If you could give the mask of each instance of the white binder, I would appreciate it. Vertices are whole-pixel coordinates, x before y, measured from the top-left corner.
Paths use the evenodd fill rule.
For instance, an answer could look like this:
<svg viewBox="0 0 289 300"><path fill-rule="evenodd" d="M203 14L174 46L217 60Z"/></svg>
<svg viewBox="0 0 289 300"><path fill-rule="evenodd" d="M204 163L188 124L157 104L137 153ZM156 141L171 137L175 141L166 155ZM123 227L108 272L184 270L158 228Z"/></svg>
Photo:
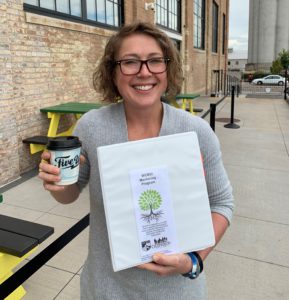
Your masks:
<svg viewBox="0 0 289 300"><path fill-rule="evenodd" d="M141 252L141 241L139 235L138 222L136 216L134 195L132 186L131 175L135 170L166 169L168 180L167 190L170 195L172 215L176 240L176 247L173 252L184 253L204 249L213 245L215 240L207 191L200 150L196 133L192 132L183 133L136 141L99 147L97 149L102 190L111 254L113 269L117 271L135 266L146 262L150 262L152 255L143 256ZM149 225L156 224L160 220L147 220ZM153 243L164 240L155 238ZM153 252L162 252L160 248Z"/></svg>

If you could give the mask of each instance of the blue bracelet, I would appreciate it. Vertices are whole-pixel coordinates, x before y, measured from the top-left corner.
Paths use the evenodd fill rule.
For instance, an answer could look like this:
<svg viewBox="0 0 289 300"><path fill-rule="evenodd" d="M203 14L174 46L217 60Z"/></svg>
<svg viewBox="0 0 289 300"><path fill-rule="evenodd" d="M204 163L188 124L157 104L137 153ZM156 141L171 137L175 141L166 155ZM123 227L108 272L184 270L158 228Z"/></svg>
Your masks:
<svg viewBox="0 0 289 300"><path fill-rule="evenodd" d="M200 269L200 274L203 270L203 261L199 254L197 252L193 252L193 253L196 257L197 258Z"/></svg>
<svg viewBox="0 0 289 300"><path fill-rule="evenodd" d="M188 254L192 261L192 270L189 272L181 275L183 276L191 279L195 279L199 276L200 272L200 266L198 258L195 254L195 252L186 253Z"/></svg>

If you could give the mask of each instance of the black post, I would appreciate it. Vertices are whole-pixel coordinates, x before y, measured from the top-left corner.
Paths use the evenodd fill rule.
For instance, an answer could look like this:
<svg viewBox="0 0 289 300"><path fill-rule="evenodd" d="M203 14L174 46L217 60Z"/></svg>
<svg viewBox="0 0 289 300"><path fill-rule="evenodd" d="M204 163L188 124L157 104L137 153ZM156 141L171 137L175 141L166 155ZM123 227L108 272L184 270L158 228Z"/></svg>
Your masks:
<svg viewBox="0 0 289 300"><path fill-rule="evenodd" d="M210 106L210 125L213 131L215 131L215 119L216 109L216 105L215 103L211 103Z"/></svg>
<svg viewBox="0 0 289 300"><path fill-rule="evenodd" d="M234 129L240 128L240 126L234 123L234 108L235 92L235 86L232 86L231 101L231 119L230 123L229 123L225 125L224 126L224 127Z"/></svg>
<svg viewBox="0 0 289 300"><path fill-rule="evenodd" d="M284 100L287 100L287 80L288 72L286 68L285 73L285 78L284 93Z"/></svg>

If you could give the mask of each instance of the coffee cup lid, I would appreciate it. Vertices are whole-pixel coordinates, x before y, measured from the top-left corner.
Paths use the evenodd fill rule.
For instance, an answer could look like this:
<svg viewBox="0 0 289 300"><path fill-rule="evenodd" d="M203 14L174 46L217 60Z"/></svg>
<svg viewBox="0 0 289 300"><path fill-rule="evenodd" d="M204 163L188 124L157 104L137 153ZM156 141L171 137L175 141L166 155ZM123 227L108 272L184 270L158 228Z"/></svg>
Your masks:
<svg viewBox="0 0 289 300"><path fill-rule="evenodd" d="M81 147L81 142L78 137L74 136L59 136L61 137L49 138L47 146L48 151L49 150L66 150L73 149Z"/></svg>

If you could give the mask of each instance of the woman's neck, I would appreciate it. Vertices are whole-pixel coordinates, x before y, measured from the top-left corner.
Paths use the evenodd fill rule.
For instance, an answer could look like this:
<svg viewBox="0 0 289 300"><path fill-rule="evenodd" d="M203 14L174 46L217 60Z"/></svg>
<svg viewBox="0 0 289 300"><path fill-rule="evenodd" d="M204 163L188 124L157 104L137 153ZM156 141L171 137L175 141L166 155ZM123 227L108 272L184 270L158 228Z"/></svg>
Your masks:
<svg viewBox="0 0 289 300"><path fill-rule="evenodd" d="M163 107L161 102L153 108L143 109L145 108L139 109L133 109L124 105L127 125L128 134L128 138L130 141L134 140L138 140L147 138L158 137L161 127L163 115Z"/></svg>

